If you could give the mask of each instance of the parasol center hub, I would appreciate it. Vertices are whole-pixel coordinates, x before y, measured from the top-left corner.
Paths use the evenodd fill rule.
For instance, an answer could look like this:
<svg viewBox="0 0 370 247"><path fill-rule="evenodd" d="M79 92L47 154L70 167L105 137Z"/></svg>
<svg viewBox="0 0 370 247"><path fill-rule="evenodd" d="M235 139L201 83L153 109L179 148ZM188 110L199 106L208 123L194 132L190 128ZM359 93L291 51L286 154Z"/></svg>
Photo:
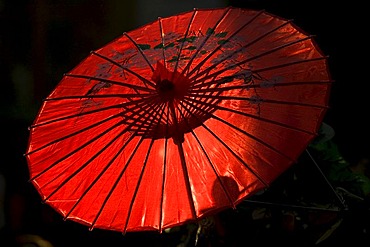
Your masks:
<svg viewBox="0 0 370 247"><path fill-rule="evenodd" d="M163 80L159 82L158 81L157 87L157 91L158 89L159 93L166 94L172 94L174 92L175 86L173 82L166 79Z"/></svg>
<svg viewBox="0 0 370 247"><path fill-rule="evenodd" d="M187 93L191 83L188 78L177 71L172 71L167 68L160 62L158 62L155 71L153 72L152 79L155 83L155 87L161 100L166 102L170 101L174 101L181 100Z"/></svg>
<svg viewBox="0 0 370 247"><path fill-rule="evenodd" d="M175 84L172 81L165 79L158 82L157 83L156 87L161 99L165 101L169 101L173 100L176 96Z"/></svg>

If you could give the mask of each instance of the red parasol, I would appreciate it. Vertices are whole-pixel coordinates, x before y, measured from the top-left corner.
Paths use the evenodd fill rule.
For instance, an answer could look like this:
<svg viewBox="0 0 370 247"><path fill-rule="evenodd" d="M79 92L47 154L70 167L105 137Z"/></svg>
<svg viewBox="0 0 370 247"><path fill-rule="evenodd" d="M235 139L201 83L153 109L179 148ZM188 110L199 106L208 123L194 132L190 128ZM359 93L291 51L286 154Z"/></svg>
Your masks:
<svg viewBox="0 0 370 247"><path fill-rule="evenodd" d="M215 213L223 209L236 206L239 202L266 187L294 163L316 134L327 109L331 81L326 60L313 39L289 21L266 12L229 7L216 9L197 9L158 20L126 33L92 53L64 77L44 102L30 130L30 138L26 155L32 182L44 201L66 218L92 227L125 232L130 231L162 230Z"/></svg>

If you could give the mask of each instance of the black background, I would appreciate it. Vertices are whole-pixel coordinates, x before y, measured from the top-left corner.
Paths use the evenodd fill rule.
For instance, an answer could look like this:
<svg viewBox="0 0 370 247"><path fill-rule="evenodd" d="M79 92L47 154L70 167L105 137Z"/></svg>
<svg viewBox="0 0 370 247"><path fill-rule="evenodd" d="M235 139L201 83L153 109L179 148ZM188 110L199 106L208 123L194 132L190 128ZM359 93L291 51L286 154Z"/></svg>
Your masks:
<svg viewBox="0 0 370 247"><path fill-rule="evenodd" d="M2 135L1 160L0 170L6 178L6 224L2 231L0 245L7 244L14 236L26 233L39 235L51 241L57 246L74 246L103 245L107 242L112 246L128 246L145 244L150 240L154 246L165 237L150 233L134 233L123 239L121 234L96 230L89 232L85 227L72 222L64 221L51 209L41 203L36 191L27 181L28 175L26 160L23 156L28 140L28 127L35 117L43 99L47 96L65 72L71 69L92 50L97 49L122 33L145 23L149 19L155 20L156 16L146 16L140 19L140 6L134 1L86 1L82 0L56 1L29 1L25 0L13 1L0 0L0 106ZM324 120L336 130L335 139L347 160L353 160L360 156L368 155L370 134L368 112L369 50L367 18L369 14L363 1L339 1L255 0L243 1L231 0L223 4L238 7L261 9L293 21L306 32L316 36L316 40L323 53L329 56L328 60L331 74L334 81L330 101L330 107ZM191 10L182 8L167 9L166 13L173 13ZM217 7L221 4L196 4L192 7ZM159 8L166 11L166 5Z"/></svg>

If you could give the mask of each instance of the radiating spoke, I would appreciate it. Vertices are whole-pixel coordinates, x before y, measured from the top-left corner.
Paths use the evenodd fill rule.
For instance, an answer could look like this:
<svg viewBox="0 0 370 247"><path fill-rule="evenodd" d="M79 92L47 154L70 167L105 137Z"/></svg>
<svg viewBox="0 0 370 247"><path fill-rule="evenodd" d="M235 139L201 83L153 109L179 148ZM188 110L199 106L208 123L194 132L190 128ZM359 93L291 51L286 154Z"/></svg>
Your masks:
<svg viewBox="0 0 370 247"><path fill-rule="evenodd" d="M275 121L259 116L260 115L249 114L245 112L236 110L233 109L220 106L221 105L209 104L209 103L194 99L195 98L190 98L188 99L184 99L184 102L189 105L192 106L195 104L197 106L201 105L205 105L214 110L218 110L222 111L231 112L236 114L254 119L254 120L268 123L276 125L282 127L294 130L299 132L306 133L312 135L316 134L315 133L290 125L285 124L281 122ZM212 114L212 111L207 111L208 113ZM206 110L202 111L206 112Z"/></svg>
<svg viewBox="0 0 370 247"><path fill-rule="evenodd" d="M164 35L162 22L162 18L158 18L158 22L160 31L161 42L162 53L163 63L164 67L168 67L166 65L165 48L164 37L163 35Z"/></svg>
<svg viewBox="0 0 370 247"><path fill-rule="evenodd" d="M81 78L81 79L94 80L116 85L128 88L146 92L154 92L155 90L151 88L141 86L124 82L113 80L108 79L95 76L90 76L79 74L74 74L69 73L65 74L66 77Z"/></svg>
<svg viewBox="0 0 370 247"><path fill-rule="evenodd" d="M201 67L218 51L229 42L230 42L231 39L242 31L246 28L259 16L263 13L264 13L263 9L262 11L257 12L254 17L253 17L245 23L237 30L233 33L223 42L214 48L215 49L211 52L190 71L188 72L186 76L189 77L195 72L200 70ZM221 64L223 60L220 62ZM217 66L219 63L216 64ZM235 54L237 53L232 53Z"/></svg>
<svg viewBox="0 0 370 247"><path fill-rule="evenodd" d="M154 68L153 67L146 56L145 55L140 47L131 37L126 31L123 35L127 37L135 46L142 56L148 65L152 72L154 71Z"/></svg>
<svg viewBox="0 0 370 247"><path fill-rule="evenodd" d="M161 191L160 210L159 229L160 232L162 232L162 228L164 224L163 219L164 221L164 208L163 208L165 196L165 186L166 178L167 172L166 174L167 168L167 154L168 142L168 138L164 138L164 145L163 164L163 173L161 187ZM168 136L169 122L168 123L169 117L169 111L168 111L164 113L164 114L168 115L166 116L167 122L165 126L165 136Z"/></svg>
<svg viewBox="0 0 370 247"><path fill-rule="evenodd" d="M115 61L110 58L95 52L92 52L92 54L97 56L119 67L126 71L135 76L139 79L145 84L143 85L148 85L152 87L153 88L155 88L155 85L149 80L138 74L132 70L122 65Z"/></svg>
<svg viewBox="0 0 370 247"><path fill-rule="evenodd" d="M207 33L207 35L203 41L199 46L190 59L185 67L182 72L183 75L188 73L188 71L194 60L199 53L202 49L209 39L211 37L212 33ZM227 7L229 8L225 8L225 10L222 16L220 17L212 28L212 30L215 30L222 21L224 19L231 9L231 7ZM194 11L196 11L195 9Z"/></svg>
<svg viewBox="0 0 370 247"><path fill-rule="evenodd" d="M129 94L108 94L94 95L90 94L86 95L70 95L58 97L48 98L47 98L43 101L56 101L61 100L80 99L100 99L121 98L141 98L153 96L154 95L150 93L142 94L133 93Z"/></svg>
<svg viewBox="0 0 370 247"><path fill-rule="evenodd" d="M142 98L140 99L131 101L114 105L99 108L87 111L83 111L75 114L68 115L61 117L42 122L38 122L34 124L29 127L31 129L42 126L62 121L75 118L78 118L82 116L99 113L100 112L102 112L116 108L121 109L119 108L127 109L131 106L137 107L138 105L150 103L153 99L151 98Z"/></svg>
<svg viewBox="0 0 370 247"><path fill-rule="evenodd" d="M84 198L88 193L96 184L108 169L114 162L122 153L128 144L132 141L135 136L135 133L131 133L130 137L122 143L122 145L120 148L111 158L96 177L90 184L83 192L82 194L67 213L66 214L64 218L66 220L69 216L78 205ZM125 128L121 133L113 138L105 147L101 152L108 148L109 148L110 145L115 144L113 143L126 132ZM94 155L89 161L88 161L78 170L74 173L76 174L88 165L92 160L96 158Z"/></svg>
<svg viewBox="0 0 370 247"><path fill-rule="evenodd" d="M221 177L216 168L211 158L205 149L201 141L193 130L192 128L191 130L192 136L195 138L198 144L201 149L207 160L209 165L212 169L217 178L217 179L221 185L222 188L229 201L232 208L235 208L235 204L231 197L229 192L226 188L225 184L224 183L221 179ZM184 118L186 123L190 128L190 125L188 121L187 122L186 117L178 107L178 110L183 118ZM191 112L188 113L191 114Z"/></svg>
<svg viewBox="0 0 370 247"><path fill-rule="evenodd" d="M268 183L257 173L259 172L254 169L248 164L236 153L231 149L227 143L226 143L210 129L201 121L199 121L199 124L209 132L214 138L218 140L218 142L222 144L240 163L244 165L244 167L248 169L255 177L267 187L268 187ZM186 107L183 108L186 109ZM181 104L183 104L182 102ZM195 115L194 117L196 117ZM231 126L233 126L232 124ZM250 135L249 133L248 135Z"/></svg>
<svg viewBox="0 0 370 247"><path fill-rule="evenodd" d="M279 104L288 105L292 105L308 107L312 107L326 109L329 107L325 105L313 104L305 103L288 101L276 100L263 99L254 97L233 96L212 95L208 95L188 94L187 97L192 97L210 99L208 98L223 100L233 100L248 101L254 104L264 103Z"/></svg>
<svg viewBox="0 0 370 247"><path fill-rule="evenodd" d="M192 14L191 18L189 22L183 38L183 40L185 41L181 42L181 45L178 51L178 52L175 65L174 67L174 71L178 71L177 70L179 63L181 55L183 48L183 47L188 36L191 25L193 24L194 18L197 12L197 10L194 10ZM172 79L173 81L173 78Z"/></svg>
<svg viewBox="0 0 370 247"><path fill-rule="evenodd" d="M231 53L227 56L219 60L219 62L208 67L204 70L196 74L196 77L192 78L194 85L205 80L215 77L229 70L239 67L244 64L245 64L254 60L278 51L287 47L298 43L313 37L304 37L306 38L299 39L285 44L269 50L257 55L249 57L243 60L224 67L211 73L210 72L220 64L226 60L231 58L235 54L241 52L253 43L253 42L247 44ZM252 73L257 73L265 70L274 69L279 67L283 67L290 66L294 64L303 63L317 60L317 58L313 58L311 59L304 59L292 62L281 64L277 66L273 66L264 68L251 69ZM321 57L318 59L326 59L325 57Z"/></svg>
<svg viewBox="0 0 370 247"><path fill-rule="evenodd" d="M96 216L91 225L91 227L94 227L95 224L98 219L111 196L115 189L118 185L119 182L122 178L132 160L136 154L138 149L144 140L144 137L142 136L136 145L134 149L129 156L127 161L126 162L117 178L110 189ZM123 230L125 233L130 214L129 212L126 221L125 227ZM162 106L156 106L163 108L163 104ZM149 122L152 124L153 124L153 122ZM149 119L149 115L147 118ZM132 204L130 207L132 208Z"/></svg>
<svg viewBox="0 0 370 247"><path fill-rule="evenodd" d="M134 121L139 118L136 116L132 122L128 124L126 118L113 125L102 132L97 134L95 137L93 137L84 143L83 143L77 148L73 150L66 154L56 161L47 167L41 172L30 179L30 180L34 180L52 168L73 155L74 154L85 148L90 145L97 140L107 134L114 129L124 124L129 126L130 127L131 127L137 123ZM34 150L30 152L26 154L29 155L55 143L59 142L65 139L75 135L80 131L77 132L70 135L53 141L39 148ZM148 114L147 118L150 118L151 116L152 115ZM96 124L93 124L93 126L100 124L100 122ZM157 108L153 108L152 111L153 111ZM143 124L147 122L143 121L142 121ZM90 126L86 127L89 128L93 128Z"/></svg>
<svg viewBox="0 0 370 247"><path fill-rule="evenodd" d="M119 118L125 115L124 119L120 121L120 124L126 124L134 125L137 120L137 115L135 118L135 114L128 115L130 114L127 113L135 113L141 110L143 106L144 107L146 108L150 106L150 102L148 100L147 102L143 102L140 104L133 105L133 107L129 108L126 107L122 105L121 104L123 111L116 114L101 120L97 122L92 123L81 129L71 133L71 134L63 136L41 146L25 154L25 155L29 155L33 153L37 152L66 139L71 138L83 133L84 132L90 130L115 118Z"/></svg>
<svg viewBox="0 0 370 247"><path fill-rule="evenodd" d="M132 141L135 136L137 136L137 132L131 132L129 139L125 140L121 148L117 152L107 163L96 179L92 183L88 188L84 194L77 200L69 212L68 212L66 218L75 209L79 202L83 200L86 195L97 182L102 175L103 175L104 171L108 169L113 163L124 151L126 146ZM116 181L112 188L105 199L95 219L91 226L92 227L94 226L96 221L101 213L104 207L114 190L114 189L127 168L129 162L128 160L125 166L124 166L120 176ZM94 155L80 168L74 172L74 174L62 182L66 183L89 164L98 156ZM102 149L107 149L111 145L115 143L115 140L122 136L124 132L125 133L129 131L130 126L129 126L112 138L112 140ZM147 115L147 121L150 117L150 115ZM53 195L59 188L52 193ZM129 160L133 158L130 156ZM157 106L158 109L161 106ZM153 109L154 112L157 109ZM137 144L138 149L139 144ZM140 139L143 140L143 137Z"/></svg>

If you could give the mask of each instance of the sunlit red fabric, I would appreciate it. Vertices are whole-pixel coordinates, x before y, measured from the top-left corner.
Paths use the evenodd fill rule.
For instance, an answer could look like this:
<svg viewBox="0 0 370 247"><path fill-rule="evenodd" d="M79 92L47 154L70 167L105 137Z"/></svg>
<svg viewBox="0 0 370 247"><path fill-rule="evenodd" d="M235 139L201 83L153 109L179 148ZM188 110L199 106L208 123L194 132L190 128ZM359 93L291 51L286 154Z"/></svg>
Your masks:
<svg viewBox="0 0 370 247"><path fill-rule="evenodd" d="M137 29L126 33L91 54L64 77L45 101L31 128L27 156L31 180L44 201L65 217L91 227L125 232L132 231L161 230L194 220L229 207L234 207L244 199L266 187L293 164L316 134L327 109L331 83L326 59L312 38L287 20L262 11L234 8L198 9L155 21Z"/></svg>

